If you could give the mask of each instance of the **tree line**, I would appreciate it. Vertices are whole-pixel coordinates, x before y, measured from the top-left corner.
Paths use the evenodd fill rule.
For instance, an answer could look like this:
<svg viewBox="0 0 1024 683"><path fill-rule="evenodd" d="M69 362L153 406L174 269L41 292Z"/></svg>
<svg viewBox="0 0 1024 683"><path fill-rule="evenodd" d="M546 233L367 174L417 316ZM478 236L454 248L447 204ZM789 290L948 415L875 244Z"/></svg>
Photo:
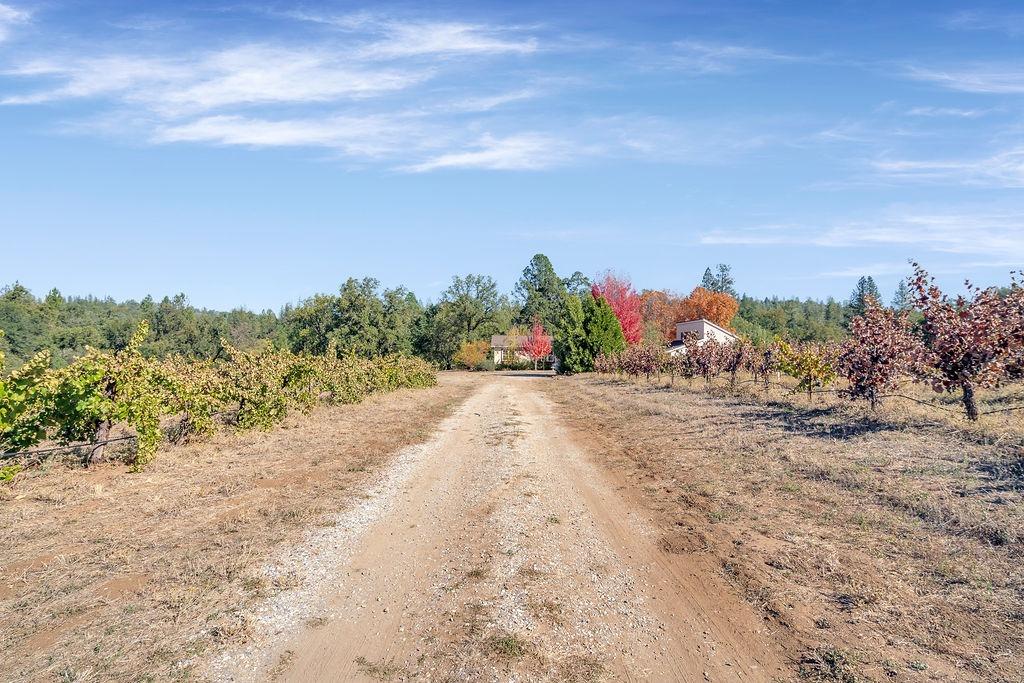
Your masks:
<svg viewBox="0 0 1024 683"><path fill-rule="evenodd" d="M726 372L733 386L741 369L768 386L773 375L784 374L796 380L793 391L806 392L809 398L842 378L846 384L837 392L852 399L863 399L874 407L909 383L922 384L940 393L958 394L965 416L972 421L980 417L977 392L1024 378L1024 288L1014 275L1008 288L984 288L968 285L966 294L951 297L943 292L925 270L914 263L914 273L896 292L905 295L905 301L895 300L892 307L881 305L870 283L860 282L865 298L850 324L852 333L842 341L788 341L778 337L766 342L743 337L733 344L687 336L674 354L661 345L638 343L595 355L591 364L596 371L636 377L669 374L671 382L677 377L701 377L707 382ZM998 408L997 412L1021 407Z"/></svg>
<svg viewBox="0 0 1024 683"><path fill-rule="evenodd" d="M335 293L318 294L276 311L217 311L191 306L183 293L158 300L148 296L138 301L64 296L56 288L40 298L18 283L0 289L0 351L5 352L9 367L18 367L39 351L48 350L54 367L63 367L92 348L110 351L124 349L141 321L149 322L150 333L140 346L142 356L156 358L178 355L199 359L217 359L225 353L223 342L245 350L267 346L299 353L323 354L329 346L337 353L372 357L396 353L420 356L443 368L452 367L463 343L487 341L494 334L523 332L538 320L550 332L560 327L570 305L574 307L569 322L579 317L575 304L567 304L569 297L578 297L579 308L585 308L594 283L578 271L562 278L547 257L540 253L530 261L510 294L503 293L491 276L475 274L456 276L435 302L424 302L406 287L384 288L374 278L347 278ZM595 278L620 320L625 320L624 334L630 344L641 337L650 341L669 336L677 319L707 315L730 324L738 332L756 341L779 337L806 342L843 339L866 297L878 292L868 277L846 302L737 296L730 266L722 264L705 272L697 293L684 296L665 290L639 291L640 309L621 287L632 290L625 278L605 275Z"/></svg>

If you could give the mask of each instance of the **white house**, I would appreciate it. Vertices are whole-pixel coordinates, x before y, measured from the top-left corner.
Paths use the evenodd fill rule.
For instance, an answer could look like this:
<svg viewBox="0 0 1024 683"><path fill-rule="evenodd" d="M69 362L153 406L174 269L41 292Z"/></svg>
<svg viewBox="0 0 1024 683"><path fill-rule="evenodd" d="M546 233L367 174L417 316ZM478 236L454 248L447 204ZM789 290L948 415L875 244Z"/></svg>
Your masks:
<svg viewBox="0 0 1024 683"><path fill-rule="evenodd" d="M491 340L492 359L496 365L519 362L524 363L533 361L521 349L522 343L528 338L524 335L492 335ZM554 354L549 354L543 362L548 363L553 363L555 359ZM549 343L553 342L552 337L545 335Z"/></svg>
<svg viewBox="0 0 1024 683"><path fill-rule="evenodd" d="M738 341L738 336L718 325L705 319L692 320L680 322L676 324L675 340L670 344L670 353L679 353L683 351L683 337L689 333L694 333L697 338L697 345L702 344L711 338L719 343L732 343Z"/></svg>

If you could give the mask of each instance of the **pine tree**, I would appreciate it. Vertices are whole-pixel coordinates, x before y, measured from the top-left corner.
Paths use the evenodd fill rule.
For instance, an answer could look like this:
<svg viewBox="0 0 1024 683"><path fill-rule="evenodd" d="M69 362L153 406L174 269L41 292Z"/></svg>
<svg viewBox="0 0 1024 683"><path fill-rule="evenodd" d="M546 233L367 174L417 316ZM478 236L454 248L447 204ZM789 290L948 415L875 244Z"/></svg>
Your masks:
<svg viewBox="0 0 1024 683"><path fill-rule="evenodd" d="M522 303L522 309L516 319L518 323L528 325L539 319L545 329L554 330L559 321L560 313L567 292L565 282L556 273L550 260L544 254L536 254L524 270L516 286L516 296Z"/></svg>
<svg viewBox="0 0 1024 683"><path fill-rule="evenodd" d="M717 274L715 278L716 289L714 291L727 294L734 298L738 298L734 287L735 281L731 273L731 267L726 264L718 264L717 269Z"/></svg>
<svg viewBox="0 0 1024 683"><path fill-rule="evenodd" d="M601 354L608 355L622 351L626 348L626 342L620 322L605 298L589 296L584 298L584 327L586 335L586 347L592 358Z"/></svg>
<svg viewBox="0 0 1024 683"><path fill-rule="evenodd" d="M709 291L716 291L717 284L717 280L710 267L705 270L700 286Z"/></svg>
<svg viewBox="0 0 1024 683"><path fill-rule="evenodd" d="M554 340L554 353L558 360L558 371L562 374L571 374L591 371L593 367L593 357L589 350L586 337L584 305L580 297L576 295L569 295L565 301L561 318Z"/></svg>
<svg viewBox="0 0 1024 683"><path fill-rule="evenodd" d="M716 267L716 273L710 267L706 268L700 286L708 291L727 294L734 298L738 297L734 286L736 282L731 274L731 266L719 263Z"/></svg>
<svg viewBox="0 0 1024 683"><path fill-rule="evenodd" d="M862 276L858 281L857 285L851 295L848 305L851 318L863 315L867 309L869 298L879 303L881 299L880 293L876 284L871 276Z"/></svg>
<svg viewBox="0 0 1024 683"><path fill-rule="evenodd" d="M905 280L901 280L895 291L892 301L892 308L897 311L902 311L909 310L913 304L913 296L909 287Z"/></svg>

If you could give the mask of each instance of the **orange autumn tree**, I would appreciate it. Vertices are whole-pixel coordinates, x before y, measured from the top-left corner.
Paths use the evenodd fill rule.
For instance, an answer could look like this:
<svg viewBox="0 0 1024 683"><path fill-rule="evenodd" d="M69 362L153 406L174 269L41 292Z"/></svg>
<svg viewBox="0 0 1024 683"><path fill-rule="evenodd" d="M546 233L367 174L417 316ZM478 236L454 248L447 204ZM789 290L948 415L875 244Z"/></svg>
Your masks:
<svg viewBox="0 0 1024 683"><path fill-rule="evenodd" d="M714 292L698 286L681 303L679 308L680 320L690 320L703 318L729 330L730 323L739 310L738 301L728 294L720 292Z"/></svg>
<svg viewBox="0 0 1024 683"><path fill-rule="evenodd" d="M666 290L645 290L641 295L643 303L643 318L646 323L656 330L664 342L669 342L675 339L675 324L684 319L684 304L685 298L673 292Z"/></svg>

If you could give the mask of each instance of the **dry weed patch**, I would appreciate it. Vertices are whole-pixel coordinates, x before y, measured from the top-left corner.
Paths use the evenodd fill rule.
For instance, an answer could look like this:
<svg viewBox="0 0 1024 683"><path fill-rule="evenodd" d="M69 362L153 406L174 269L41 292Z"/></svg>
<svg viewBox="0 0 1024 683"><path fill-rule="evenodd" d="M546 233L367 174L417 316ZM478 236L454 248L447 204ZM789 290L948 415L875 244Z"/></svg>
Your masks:
<svg viewBox="0 0 1024 683"><path fill-rule="evenodd" d="M1024 415L1009 413L972 425L893 403L876 412L832 400L818 403L679 386L672 390L652 384L631 383L579 375L548 382L545 387L593 456L623 481L625 493L642 500L664 527L660 545L667 554L700 553L717 559L730 582L773 623L804 676L817 680L950 680L1011 681L1020 676L1017 654L1024 648L1024 573L1021 561L1024 536Z"/></svg>
<svg viewBox="0 0 1024 683"><path fill-rule="evenodd" d="M267 434L219 435L208 443L171 448L141 473L130 473L125 466L107 465L86 471L55 466L23 474L0 487L0 668L3 680L189 680L198 661L212 649L247 639L250 628L248 615L258 599L296 586L295 576L266 577L261 569L280 544L297 541L305 531L344 506L400 448L419 442L477 385L474 377L455 373L444 377L439 387L374 396L360 404L316 409L312 414L289 417L284 428Z"/></svg>

